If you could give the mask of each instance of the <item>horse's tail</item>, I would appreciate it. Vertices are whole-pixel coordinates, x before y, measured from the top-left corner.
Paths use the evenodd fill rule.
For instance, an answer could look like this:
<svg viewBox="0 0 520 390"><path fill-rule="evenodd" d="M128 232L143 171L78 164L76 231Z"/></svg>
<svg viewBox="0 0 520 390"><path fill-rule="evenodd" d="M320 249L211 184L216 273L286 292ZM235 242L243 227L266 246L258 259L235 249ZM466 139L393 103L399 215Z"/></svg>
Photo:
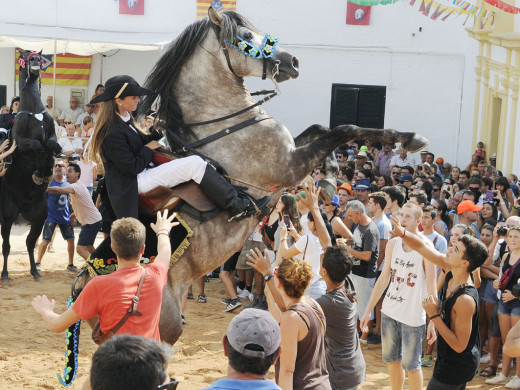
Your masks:
<svg viewBox="0 0 520 390"><path fill-rule="evenodd" d="M66 338L65 367L63 377L58 372L57 376L60 383L65 386L71 386L76 377L78 366L79 340L81 320L79 320L68 328L66 332ZM71 307L74 301L72 296L67 299L67 306Z"/></svg>

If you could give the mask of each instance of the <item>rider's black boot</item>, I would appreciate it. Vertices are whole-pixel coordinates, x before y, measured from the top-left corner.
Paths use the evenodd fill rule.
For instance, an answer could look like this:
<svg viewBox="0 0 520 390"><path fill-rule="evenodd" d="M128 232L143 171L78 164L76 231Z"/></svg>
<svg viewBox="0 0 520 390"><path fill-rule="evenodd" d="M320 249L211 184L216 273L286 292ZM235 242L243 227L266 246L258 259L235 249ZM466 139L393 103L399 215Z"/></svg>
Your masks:
<svg viewBox="0 0 520 390"><path fill-rule="evenodd" d="M200 183L200 187L204 194L221 209L229 210L231 216L230 220L239 221L247 217L254 216L259 210L262 215L268 215L270 211L267 205L271 197L267 196L254 201L236 191L234 187L208 163L203 177Z"/></svg>

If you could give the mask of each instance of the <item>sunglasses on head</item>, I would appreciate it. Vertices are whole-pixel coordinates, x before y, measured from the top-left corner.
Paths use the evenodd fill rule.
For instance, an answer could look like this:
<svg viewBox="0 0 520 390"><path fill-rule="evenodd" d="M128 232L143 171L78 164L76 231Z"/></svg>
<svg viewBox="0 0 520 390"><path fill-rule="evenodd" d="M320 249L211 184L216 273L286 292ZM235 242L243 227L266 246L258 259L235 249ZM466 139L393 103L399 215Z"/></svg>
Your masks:
<svg viewBox="0 0 520 390"><path fill-rule="evenodd" d="M179 381L174 378L170 378L170 382L160 385L155 388L158 390L176 390L176 389L178 385Z"/></svg>
<svg viewBox="0 0 520 390"><path fill-rule="evenodd" d="M66 166L63 164L56 164L55 167L61 167L59 168Z"/></svg>
<svg viewBox="0 0 520 390"><path fill-rule="evenodd" d="M483 204L487 204L494 205L495 203L495 201L489 200L488 201L484 201Z"/></svg>

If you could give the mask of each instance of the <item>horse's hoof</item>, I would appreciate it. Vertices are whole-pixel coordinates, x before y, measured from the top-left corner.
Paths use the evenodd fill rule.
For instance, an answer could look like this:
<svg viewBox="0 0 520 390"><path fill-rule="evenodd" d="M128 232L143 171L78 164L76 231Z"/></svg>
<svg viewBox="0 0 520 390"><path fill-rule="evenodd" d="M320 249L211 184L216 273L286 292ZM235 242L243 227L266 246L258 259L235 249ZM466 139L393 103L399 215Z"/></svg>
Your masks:
<svg viewBox="0 0 520 390"><path fill-rule="evenodd" d="M335 183L330 179L320 179L317 186L321 188L320 196L326 203L330 203L337 190L336 187Z"/></svg>
<svg viewBox="0 0 520 390"><path fill-rule="evenodd" d="M36 270L35 272L31 272L31 274L33 277L35 281L39 281L42 277L40 273Z"/></svg>
<svg viewBox="0 0 520 390"><path fill-rule="evenodd" d="M32 175L32 179L35 184L38 185L42 185L43 183L43 178L36 176L34 172Z"/></svg>
<svg viewBox="0 0 520 390"><path fill-rule="evenodd" d="M8 275L2 275L1 279L1 283L3 284L7 284L9 287L10 283L10 279Z"/></svg>
<svg viewBox="0 0 520 390"><path fill-rule="evenodd" d="M418 134L413 134L413 137L408 141L404 141L402 145L404 149L405 149L413 153L417 152L425 147L429 144L429 141L424 137Z"/></svg>

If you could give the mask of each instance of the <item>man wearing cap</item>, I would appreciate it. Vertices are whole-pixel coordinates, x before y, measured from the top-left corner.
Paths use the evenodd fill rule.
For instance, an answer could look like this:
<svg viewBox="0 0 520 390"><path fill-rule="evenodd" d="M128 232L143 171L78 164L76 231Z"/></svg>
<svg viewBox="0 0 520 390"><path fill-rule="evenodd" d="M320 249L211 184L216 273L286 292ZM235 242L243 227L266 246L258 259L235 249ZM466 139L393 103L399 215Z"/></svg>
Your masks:
<svg viewBox="0 0 520 390"><path fill-rule="evenodd" d="M346 182L342 184L342 185L338 187L337 193L339 200L339 215L342 219L345 213L346 207L348 203L348 202L353 195L352 185Z"/></svg>
<svg viewBox="0 0 520 390"><path fill-rule="evenodd" d="M496 157L497 157L496 153L493 153L490 157L490 165L491 165L496 168Z"/></svg>
<svg viewBox="0 0 520 390"><path fill-rule="evenodd" d="M375 164L378 174L382 176L390 176L391 174L390 168L391 164L390 165L391 159L397 154L392 149L396 146L392 143L387 143L383 145L383 149L382 153L379 153L375 162Z"/></svg>
<svg viewBox="0 0 520 390"><path fill-rule="evenodd" d="M243 389L282 389L275 383L267 379L269 368L274 365L281 353L281 336L280 327L270 313L259 309L245 309L231 320L222 342L225 355L228 359L227 377L216 381L207 389L224 389L228 390Z"/></svg>
<svg viewBox="0 0 520 390"><path fill-rule="evenodd" d="M357 200L361 202L365 207L367 215L368 214L369 214L368 208L369 198L369 194L371 193L371 189L370 180L368 179L359 179L355 187Z"/></svg>
<svg viewBox="0 0 520 390"><path fill-rule="evenodd" d="M78 107L78 101L76 97L71 97L69 102L70 106L64 109L61 114L59 118L59 122L60 126L66 127L64 123L66 118L71 118L73 123L74 124L79 116L79 115L83 113L85 111L80 107Z"/></svg>
<svg viewBox="0 0 520 390"><path fill-rule="evenodd" d="M413 181L413 176L409 174L404 174L398 178L399 183L401 183L407 187L409 189L411 188Z"/></svg>
<svg viewBox="0 0 520 390"><path fill-rule="evenodd" d="M390 166L396 165L401 167L408 166L414 167L415 166L415 162L414 158L410 155L408 155L408 152L401 146L398 150L396 155L392 158L390 162Z"/></svg>
<svg viewBox="0 0 520 390"><path fill-rule="evenodd" d="M267 196L255 201L236 190L213 166L196 155L176 159L155 167L150 166L156 149L162 146L156 141L163 137L162 133L152 128L149 135L140 131L131 113L135 111L140 101L140 96L153 95L154 91L142 87L130 76L122 75L113 77L107 80L104 91L90 102L92 104L99 103L99 117L90 147L90 160L103 160L106 176L106 186L110 201L117 218L130 217L138 218L138 195L152 190L158 186L172 187L191 180L195 181L207 197L221 209L230 211L230 220L238 221L256 214L259 209L262 214L269 214L268 204L270 198Z"/></svg>
<svg viewBox="0 0 520 390"><path fill-rule="evenodd" d="M358 153L355 161L356 165L356 169L360 169L364 166L362 165L368 161L368 156L367 152L363 151L359 151Z"/></svg>
<svg viewBox="0 0 520 390"><path fill-rule="evenodd" d="M419 164L425 164L423 163L427 162L427 156L429 152L428 150L424 149L423 150L422 149L420 153L421 163Z"/></svg>
<svg viewBox="0 0 520 390"><path fill-rule="evenodd" d="M473 231L476 238L480 240L480 232L478 226L476 222L479 218L478 211L482 210L483 206L477 206L473 201L469 200L464 200L457 206L457 212L459 220L459 223L466 225Z"/></svg>

